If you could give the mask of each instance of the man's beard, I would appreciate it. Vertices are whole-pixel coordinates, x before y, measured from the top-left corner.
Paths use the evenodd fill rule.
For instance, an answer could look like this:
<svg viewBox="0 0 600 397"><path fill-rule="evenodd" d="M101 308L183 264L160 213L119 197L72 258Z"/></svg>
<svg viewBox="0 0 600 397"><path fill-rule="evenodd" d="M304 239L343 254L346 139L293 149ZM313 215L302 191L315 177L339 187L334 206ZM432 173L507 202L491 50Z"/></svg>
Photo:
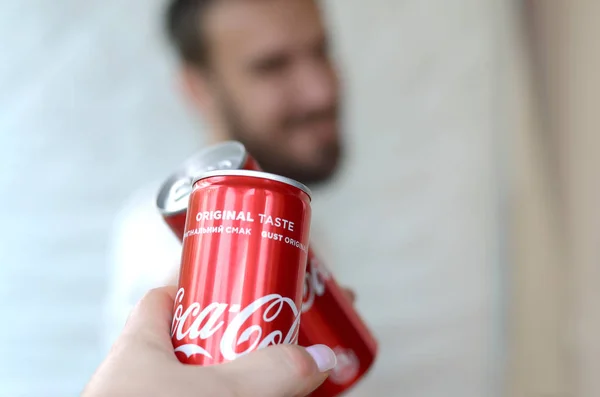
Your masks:
<svg viewBox="0 0 600 397"><path fill-rule="evenodd" d="M308 169L297 164L290 160L286 154L278 145L267 138L263 140L256 137L260 135L253 133L249 128L245 128L240 116L240 112L236 111L234 104L221 96L227 131L231 138L242 143L264 171L288 177L313 187L330 180L335 173L337 165L342 153L340 142L336 142L329 147L324 148L323 156L333 159L334 163L328 167L316 167L319 169ZM309 122L313 119L328 117L337 117L336 108L306 115L301 119L291 121L296 123Z"/></svg>

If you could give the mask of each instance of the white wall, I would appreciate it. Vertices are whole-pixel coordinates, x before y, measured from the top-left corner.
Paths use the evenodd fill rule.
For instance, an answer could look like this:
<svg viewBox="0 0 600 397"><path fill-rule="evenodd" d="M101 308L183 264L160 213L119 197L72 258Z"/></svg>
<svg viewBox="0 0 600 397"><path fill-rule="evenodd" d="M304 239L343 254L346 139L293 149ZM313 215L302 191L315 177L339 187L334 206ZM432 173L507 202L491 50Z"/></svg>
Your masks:
<svg viewBox="0 0 600 397"><path fill-rule="evenodd" d="M340 280L355 287L360 295L358 305L381 341L381 356L373 373L352 396L494 396L501 365L502 330L500 306L500 189L496 186L498 161L494 140L496 112L496 26L493 1L457 0L453 2L408 0L336 0L328 3L348 83L347 122L351 148L347 167L337 182L315 200L315 219L329 251L324 253ZM100 314L106 289L105 257L110 223L121 203L134 189L164 173L201 144L201 134L172 87L170 58L165 55L158 20L162 0L57 1L24 0L0 3L0 223L0 319L0 396L76 396L102 357L100 350Z"/></svg>

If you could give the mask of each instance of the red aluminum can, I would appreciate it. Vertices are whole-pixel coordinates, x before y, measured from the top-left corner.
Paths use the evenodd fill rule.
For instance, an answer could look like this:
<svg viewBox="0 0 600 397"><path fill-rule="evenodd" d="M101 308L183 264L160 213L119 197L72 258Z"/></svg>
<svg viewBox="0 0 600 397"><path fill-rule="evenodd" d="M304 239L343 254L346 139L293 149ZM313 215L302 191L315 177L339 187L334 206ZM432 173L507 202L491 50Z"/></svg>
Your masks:
<svg viewBox="0 0 600 397"><path fill-rule="evenodd" d="M329 397L338 396L349 390L366 374L373 364L377 354L377 343L370 331L355 309L343 290L310 249L309 251L303 298L301 323L298 344L302 346L309 346L315 344L324 344L330 347L335 352L337 359L337 364L325 382L310 395L314 397Z"/></svg>
<svg viewBox="0 0 600 397"><path fill-rule="evenodd" d="M158 209L169 227L178 238L182 241L184 232L189 198L194 178L205 172L216 170L241 169L261 171L256 161L248 153L242 143L235 141L227 141L206 148L185 161L161 186L157 196L156 204Z"/></svg>
<svg viewBox="0 0 600 397"><path fill-rule="evenodd" d="M242 355L273 344L297 344L307 258L311 211L309 190L303 185L288 178L256 171L238 170L222 170L205 173L194 182L189 201L189 210L183 240L182 260L171 331L172 341L177 358L185 364L210 365L233 360Z"/></svg>

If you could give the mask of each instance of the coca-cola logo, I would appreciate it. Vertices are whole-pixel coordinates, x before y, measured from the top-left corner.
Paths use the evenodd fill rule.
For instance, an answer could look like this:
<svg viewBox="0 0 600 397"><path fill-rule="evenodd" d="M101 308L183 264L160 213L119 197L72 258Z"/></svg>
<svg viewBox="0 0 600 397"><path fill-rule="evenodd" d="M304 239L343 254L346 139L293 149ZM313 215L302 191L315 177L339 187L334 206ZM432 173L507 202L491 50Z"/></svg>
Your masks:
<svg viewBox="0 0 600 397"><path fill-rule="evenodd" d="M293 300L278 294L270 294L257 299L244 308L237 304L221 303L215 302L203 307L196 301L184 309L182 302L185 294L184 288L179 288L175 300L177 306L174 312L171 330L171 337L178 341L186 340L205 340L210 338L221 328L225 327L219 346L222 357L226 360L233 360L252 351L276 344L288 344L297 343L300 318L300 313ZM264 323L273 323L285 309L291 310L294 321L286 332L277 329L264 336L263 327ZM189 357L196 354L200 354L212 359L212 355L197 343L188 343L176 347L174 352L180 352ZM259 310L263 310L262 324L248 324L248 320ZM237 313L227 325L222 318L226 312ZM247 347L240 352L240 345L247 343ZM189 324L186 329L185 324Z"/></svg>
<svg viewBox="0 0 600 397"><path fill-rule="evenodd" d="M330 279L331 276L329 272L314 256L309 262L306 273L304 283L302 311L304 313L310 310L314 303L316 297L323 296L326 288L326 281Z"/></svg>

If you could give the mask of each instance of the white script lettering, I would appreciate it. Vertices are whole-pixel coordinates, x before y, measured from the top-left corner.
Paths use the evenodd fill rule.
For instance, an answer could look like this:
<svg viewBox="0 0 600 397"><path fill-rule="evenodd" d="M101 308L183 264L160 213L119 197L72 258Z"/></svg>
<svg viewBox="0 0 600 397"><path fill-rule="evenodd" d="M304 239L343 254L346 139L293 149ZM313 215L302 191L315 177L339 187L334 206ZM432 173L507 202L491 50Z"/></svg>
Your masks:
<svg viewBox="0 0 600 397"><path fill-rule="evenodd" d="M207 340L226 324L221 319L226 310L231 313L238 312L231 321L227 324L219 345L219 349L223 358L230 361L250 352L259 349L275 344L290 344L297 343L300 319L300 313L293 300L277 294L270 294L257 299L241 310L239 305L213 302L203 308L196 301L184 309L182 302L185 292L181 287L177 293L175 301L177 306L174 313L171 331L171 337L178 341L185 339L194 339ZM263 325L274 322L284 310L290 310L294 320L289 328L285 330L275 330L264 336ZM188 343L176 347L175 350L184 353L189 357L194 354L200 354L213 359L210 353L196 343ZM261 324L248 324L248 320L262 308ZM239 351L239 346L246 342L250 344L244 351ZM186 329L183 325L190 319L191 323Z"/></svg>

